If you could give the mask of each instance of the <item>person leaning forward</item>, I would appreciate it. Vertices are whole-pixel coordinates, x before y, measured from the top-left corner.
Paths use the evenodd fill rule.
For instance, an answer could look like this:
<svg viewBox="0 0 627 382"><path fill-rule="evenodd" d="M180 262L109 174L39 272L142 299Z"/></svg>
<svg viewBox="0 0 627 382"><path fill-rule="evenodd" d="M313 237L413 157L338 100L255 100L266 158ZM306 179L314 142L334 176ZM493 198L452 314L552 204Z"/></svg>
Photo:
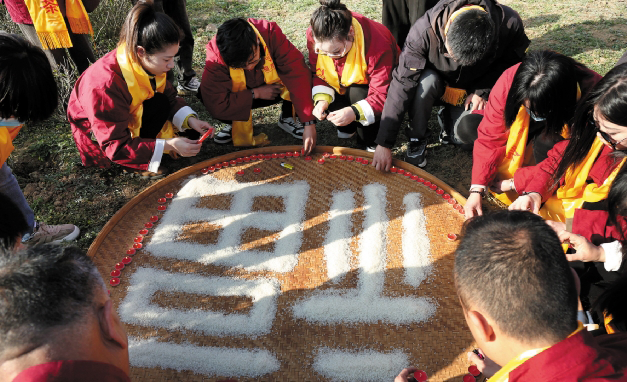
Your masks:
<svg viewBox="0 0 627 382"><path fill-rule="evenodd" d="M315 119L313 115L313 102L310 95L312 86L312 77L302 54L287 38L276 23L264 20L235 18L227 21L219 27L216 36L206 46L206 63L201 82L200 93L203 103L212 116L226 124L214 137L215 143L224 144L232 141L234 146L261 146L269 144L268 136L264 132L253 137L252 109L271 105L282 102L282 111L278 121L278 126L297 139L302 139L305 152L309 153L315 145L316 140Z"/></svg>
<svg viewBox="0 0 627 382"><path fill-rule="evenodd" d="M410 141L406 157L407 162L423 167L427 164L425 155L427 124L431 114L431 108L436 105L445 105L445 111L440 115L444 128L440 136L442 143L450 143L452 138L448 134L455 122L472 110L483 109L492 87L504 70L521 61L530 42L526 35L519 15L512 9L493 0L442 0L414 24L408 35L398 66L394 71L382 117L373 164L379 170L388 171L392 160L391 149L394 145L405 111L409 111L411 122L407 134Z"/></svg>

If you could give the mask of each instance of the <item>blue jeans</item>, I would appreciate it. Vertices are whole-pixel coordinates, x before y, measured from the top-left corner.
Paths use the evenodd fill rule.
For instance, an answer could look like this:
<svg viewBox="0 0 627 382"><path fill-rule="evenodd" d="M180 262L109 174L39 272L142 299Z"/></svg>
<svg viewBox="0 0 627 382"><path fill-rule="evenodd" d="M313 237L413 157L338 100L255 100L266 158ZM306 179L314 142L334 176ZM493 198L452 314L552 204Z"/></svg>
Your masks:
<svg viewBox="0 0 627 382"><path fill-rule="evenodd" d="M19 209L22 213L27 222L28 226L30 227L28 232L24 232L24 234L31 233L34 226L34 214L25 198L21 189L18 184L17 180L9 166L4 162L0 168L0 192L10 199Z"/></svg>

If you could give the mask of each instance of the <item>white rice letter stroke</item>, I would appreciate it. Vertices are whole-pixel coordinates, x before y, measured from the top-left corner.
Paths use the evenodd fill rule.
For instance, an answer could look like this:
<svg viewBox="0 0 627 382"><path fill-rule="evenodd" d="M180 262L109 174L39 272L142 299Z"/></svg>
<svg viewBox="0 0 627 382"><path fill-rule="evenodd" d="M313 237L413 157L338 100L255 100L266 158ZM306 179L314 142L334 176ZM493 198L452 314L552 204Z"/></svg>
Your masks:
<svg viewBox="0 0 627 382"><path fill-rule="evenodd" d="M384 286L384 275L387 256L386 245L386 236L388 223L385 210L386 202L386 187L380 184L371 184L365 186L363 190L365 198L365 217L362 231L358 238L359 242L358 288L351 290L333 289L325 290L298 302L294 305L293 310L295 317L311 321L329 324L340 323L375 323L381 321L396 324L402 324L425 321L435 313L435 306L428 298L404 297L382 297Z"/></svg>
<svg viewBox="0 0 627 382"><path fill-rule="evenodd" d="M211 176L203 176L191 180L179 191L162 218L146 248L152 255L194 261L204 264L213 264L241 268L250 271L268 270L278 272L291 272L298 263L298 254L302 241L305 204L308 198L309 186L307 182L303 181L282 184L246 183L219 180ZM223 227L216 244L202 244L178 240L182 227L193 222L204 222ZM240 247L243 235L247 227L280 232L273 251L243 250ZM264 196L281 197L284 203L285 212L252 211L254 198ZM227 210L217 210L195 207L202 197L223 198L227 195L232 195L231 209Z"/></svg>
<svg viewBox="0 0 627 382"><path fill-rule="evenodd" d="M124 322L138 325L176 330L188 330L201 331L209 335L224 336L249 336L253 337L269 333L276 313L277 305L276 299L280 292L279 282L272 279L247 280L228 277L173 273L156 269L140 267L131 277L127 294L119 308L120 317ZM219 312L197 309L185 310L170 308L165 308L150 302L157 291L174 292L214 296L247 296L252 299L253 305L249 314L226 314Z"/></svg>
<svg viewBox="0 0 627 382"><path fill-rule="evenodd" d="M329 214L329 228L324 245L324 251L327 268L327 274L330 280L334 281L338 281L350 271L350 245L352 237L352 223L351 218L354 208L354 195L352 191L347 190L341 192L335 193L332 198L332 205Z"/></svg>
<svg viewBox="0 0 627 382"><path fill-rule="evenodd" d="M432 260L430 254L430 242L428 235L426 224L426 218L423 209L421 194L417 193L410 193L405 196L403 202L405 206L405 213L402 224L403 230L402 243L403 263L405 271L405 282L414 287L418 287L426 278L432 269Z"/></svg>
<svg viewBox="0 0 627 382"><path fill-rule="evenodd" d="M275 356L265 349L243 349L220 347L203 347L187 344L178 344L159 342L154 339L144 340L131 337L129 341L129 357L131 365L137 367L172 369L179 371L190 370L196 373L212 376L220 376L257 377L278 371L280 367L280 363Z"/></svg>
<svg viewBox="0 0 627 382"><path fill-rule="evenodd" d="M400 351L385 353L368 350L355 352L349 351L343 351L327 348L322 348L315 357L313 367L316 372L334 381L392 381L397 374L404 368L410 365L407 355Z"/></svg>

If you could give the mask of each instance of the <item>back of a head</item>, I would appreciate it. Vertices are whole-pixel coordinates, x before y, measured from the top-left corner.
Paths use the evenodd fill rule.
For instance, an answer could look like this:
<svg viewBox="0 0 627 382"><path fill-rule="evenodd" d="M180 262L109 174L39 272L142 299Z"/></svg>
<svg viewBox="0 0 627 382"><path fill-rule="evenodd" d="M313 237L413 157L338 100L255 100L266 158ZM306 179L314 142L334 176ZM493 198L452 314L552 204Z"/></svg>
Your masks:
<svg viewBox="0 0 627 382"><path fill-rule="evenodd" d="M22 235L28 231L29 227L23 214L14 202L4 194L0 193L0 247L9 250L13 250L21 239Z"/></svg>
<svg viewBox="0 0 627 382"><path fill-rule="evenodd" d="M531 344L546 341L558 342L565 338L576 329L577 296L574 280L558 238L551 228L538 216L526 211L500 211L471 219L465 224L462 238L455 255L455 278L457 290L463 304L492 318L501 331L522 343Z"/></svg>
<svg viewBox="0 0 627 382"><path fill-rule="evenodd" d="M164 13L157 12L153 5L152 0L140 0L129 12L125 20L121 30L119 44L125 44L127 54L137 60L137 56L136 51L138 46L143 47L147 54L151 55L163 51L173 44L179 44L183 37L183 32L171 18Z"/></svg>
<svg viewBox="0 0 627 382"><path fill-rule="evenodd" d="M5 352L15 347L40 346L64 330L72 336L76 336L76 327L85 322L92 309L97 288L105 288L103 281L90 258L78 248L47 244L39 245L15 252L0 249L0 357Z"/></svg>
<svg viewBox="0 0 627 382"><path fill-rule="evenodd" d="M49 117L57 109L58 99L57 87L50 64L42 49L33 45L18 35L0 32L0 82L0 118L8 119L13 117L22 122L42 121Z"/></svg>
<svg viewBox="0 0 627 382"><path fill-rule="evenodd" d="M352 24L352 15L345 5L338 0L319 0L321 6L315 10L310 20L310 25L312 29L313 35L318 41L326 41L335 39L346 40L349 34L350 28Z"/></svg>
<svg viewBox="0 0 627 382"><path fill-rule="evenodd" d="M247 20L239 17L228 20L218 27L216 35L216 43L221 56L226 65L233 68L242 68L246 66L249 60L254 54L257 43L257 35Z"/></svg>
<svg viewBox="0 0 627 382"><path fill-rule="evenodd" d="M485 57L492 49L496 35L495 26L490 16L486 11L477 9L472 9L460 13L451 23L446 34L446 41L456 62L464 66L471 66L477 63Z"/></svg>
<svg viewBox="0 0 627 382"><path fill-rule="evenodd" d="M506 125L511 126L516 118L520 107L527 100L532 111L537 115L546 119L549 131L556 134L560 134L564 125L572 122L577 102L577 67L584 67L573 59L552 51L545 50L529 52L521 63L514 77L507 99L505 113Z"/></svg>

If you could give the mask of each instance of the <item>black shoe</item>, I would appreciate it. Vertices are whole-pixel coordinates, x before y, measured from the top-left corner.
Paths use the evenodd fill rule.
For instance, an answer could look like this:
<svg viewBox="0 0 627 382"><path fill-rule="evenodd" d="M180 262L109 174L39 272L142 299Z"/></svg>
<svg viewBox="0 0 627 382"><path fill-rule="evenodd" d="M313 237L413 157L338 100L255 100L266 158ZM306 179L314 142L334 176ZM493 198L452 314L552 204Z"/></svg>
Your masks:
<svg viewBox="0 0 627 382"><path fill-rule="evenodd" d="M416 138L410 138L406 155L405 161L411 164L421 168L425 167L427 163L426 156L426 142L420 140Z"/></svg>
<svg viewBox="0 0 627 382"><path fill-rule="evenodd" d="M452 144L453 142L452 138L446 130L442 115L445 109L446 108L443 108L439 110L437 114L437 118L439 125L441 129L439 136L439 140L441 144L445 145Z"/></svg>
<svg viewBox="0 0 627 382"><path fill-rule="evenodd" d="M214 142L220 144L226 144L232 141L232 125L228 124L229 125L224 125L224 127L214 135Z"/></svg>

